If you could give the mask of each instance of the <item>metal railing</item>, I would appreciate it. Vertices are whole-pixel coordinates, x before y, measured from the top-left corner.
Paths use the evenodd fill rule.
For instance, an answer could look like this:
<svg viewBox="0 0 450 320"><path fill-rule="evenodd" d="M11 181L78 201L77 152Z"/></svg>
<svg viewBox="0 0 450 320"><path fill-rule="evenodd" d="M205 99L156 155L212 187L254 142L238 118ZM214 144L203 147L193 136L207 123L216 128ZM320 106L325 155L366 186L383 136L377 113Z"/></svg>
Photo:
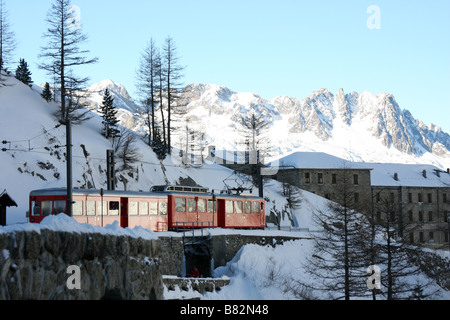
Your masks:
<svg viewBox="0 0 450 320"><path fill-rule="evenodd" d="M192 244L199 241L203 240L205 236L204 231L207 227L209 229L213 227L213 223L210 221L204 221L200 222L176 222L175 227L176 232L178 232L182 231L183 233L183 242L184 244L188 243L189 238L187 237L190 237L190 243ZM196 235L195 231L200 231L200 235ZM191 233L191 232L192 230L192 235L187 235Z"/></svg>

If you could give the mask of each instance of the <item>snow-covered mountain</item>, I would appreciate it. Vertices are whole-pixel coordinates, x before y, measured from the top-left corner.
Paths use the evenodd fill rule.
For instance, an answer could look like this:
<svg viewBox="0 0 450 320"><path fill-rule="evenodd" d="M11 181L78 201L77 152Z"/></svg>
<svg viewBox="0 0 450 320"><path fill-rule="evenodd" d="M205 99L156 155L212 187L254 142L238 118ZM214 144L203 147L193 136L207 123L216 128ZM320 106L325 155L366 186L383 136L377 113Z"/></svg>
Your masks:
<svg viewBox="0 0 450 320"><path fill-rule="evenodd" d="M349 160L385 162L429 163L444 168L450 167L450 135L438 127L432 124L428 126L419 120L414 118L408 110L402 110L392 94L386 93L373 94L367 91L361 93L351 92L346 94L342 88L335 95L326 89L315 90L309 97L301 99L284 96L280 96L270 100L264 99L258 95L250 93L237 93L223 86L203 84L191 84L186 87L185 91L190 114L200 114L207 117L202 117L202 125L214 143L229 145L240 136L234 132L233 120L238 119L237 115L253 110L262 116L270 125L269 136L273 145L277 147L278 154L283 155L295 151L317 151L326 152Z"/></svg>
<svg viewBox="0 0 450 320"><path fill-rule="evenodd" d="M300 99L294 97L280 96L267 100L256 94L244 92L235 92L224 86L198 83L186 85L182 96L187 104L187 113L184 120L189 129L202 137L203 150L207 150L206 145L213 145L217 148L231 150L242 149L242 134L239 130L239 121L242 115L252 111L262 117L270 125L267 135L275 149L271 160L296 151L312 151L325 152L349 160L372 162L396 162L432 164L443 169L450 167L450 135L434 124L428 125L417 119L406 109L401 109L394 96L389 93L374 94L367 91L361 93L353 92L346 93L341 88L335 95L326 89L315 90L310 96ZM92 109L97 110L101 103L104 89L108 88L115 99L115 105L119 110L119 116L122 125L142 134L146 131L143 120L138 114L138 105L134 103L124 86L107 79L90 87ZM183 149L184 133L174 139L174 145Z"/></svg>

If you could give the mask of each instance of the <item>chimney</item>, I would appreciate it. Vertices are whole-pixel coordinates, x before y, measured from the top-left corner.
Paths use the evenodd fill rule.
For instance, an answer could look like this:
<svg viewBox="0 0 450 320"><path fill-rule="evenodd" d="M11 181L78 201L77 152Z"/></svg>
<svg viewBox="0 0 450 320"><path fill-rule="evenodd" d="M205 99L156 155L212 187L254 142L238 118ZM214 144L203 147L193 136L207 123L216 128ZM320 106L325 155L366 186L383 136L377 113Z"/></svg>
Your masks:
<svg viewBox="0 0 450 320"><path fill-rule="evenodd" d="M447 173L450 174L450 168L447 168Z"/></svg>
<svg viewBox="0 0 450 320"><path fill-rule="evenodd" d="M394 180L398 181L399 180L398 177L398 173L394 173Z"/></svg>
<svg viewBox="0 0 450 320"><path fill-rule="evenodd" d="M423 177L426 178L427 178L426 170L423 170Z"/></svg>

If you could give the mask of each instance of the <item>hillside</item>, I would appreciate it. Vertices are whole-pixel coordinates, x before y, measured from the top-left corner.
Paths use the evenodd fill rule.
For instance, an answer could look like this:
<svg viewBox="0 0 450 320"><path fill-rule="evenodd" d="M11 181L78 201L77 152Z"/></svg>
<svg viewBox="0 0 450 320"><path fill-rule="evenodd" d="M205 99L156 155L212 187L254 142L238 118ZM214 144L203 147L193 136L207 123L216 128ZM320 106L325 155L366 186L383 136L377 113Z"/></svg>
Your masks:
<svg viewBox="0 0 450 320"><path fill-rule="evenodd" d="M8 193L18 203L18 207L8 208L7 224L21 223L26 221L25 213L28 209L28 195L31 190L45 188L66 186L66 175L65 148L66 133L65 126L59 126L53 114L58 106L53 102L48 103L40 96L41 88L34 85L32 89L10 76L7 86L0 88L0 106L3 115L0 121L0 141L8 141L1 146L8 150L0 153L0 190L6 189ZM116 190L149 190L152 185L196 183L217 191L225 189L225 183L233 188L239 185L251 187L249 180L244 176L237 176L233 171L213 163L206 163L201 168L185 167L177 156L179 152L175 149L173 157L168 157L162 162L158 160L154 152L140 139L136 139L135 145L141 158L133 165L133 169L120 171L121 162L117 159ZM101 135L102 119L95 111L95 105L93 105L89 120L80 125L72 125L73 181L73 188L106 188L106 150L112 148L112 143ZM267 207L267 215L272 210L280 213L287 201L279 194L280 187L275 181L265 189L265 195L269 200ZM299 216L293 219L284 215L282 225L291 225L292 220L300 221L305 220ZM133 114L121 108L121 113L127 115ZM300 210L293 215L300 215L304 211ZM305 207L305 213L312 209Z"/></svg>

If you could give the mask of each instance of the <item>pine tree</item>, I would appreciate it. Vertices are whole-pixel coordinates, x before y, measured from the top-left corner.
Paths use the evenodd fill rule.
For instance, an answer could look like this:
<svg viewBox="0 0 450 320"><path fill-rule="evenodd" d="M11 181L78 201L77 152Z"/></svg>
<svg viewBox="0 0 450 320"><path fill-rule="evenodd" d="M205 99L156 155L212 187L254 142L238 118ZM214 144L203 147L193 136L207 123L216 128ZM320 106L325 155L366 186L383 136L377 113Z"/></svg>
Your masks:
<svg viewBox="0 0 450 320"><path fill-rule="evenodd" d="M41 95L47 102L51 101L52 97L52 93L50 89L50 86L48 82L47 81L44 87L43 92L42 91Z"/></svg>
<svg viewBox="0 0 450 320"><path fill-rule="evenodd" d="M54 0L47 17L48 28L44 35L48 42L41 49L41 53L38 57L43 60L39 65L39 68L45 70L56 79L55 83L58 87L60 108L55 114L61 124L69 120L73 123L80 123L88 118L84 112L80 114L80 110L85 107L79 103L80 98L74 94L84 87L89 78L76 76L73 71L77 66L83 66L97 62L98 58L85 58L89 51L81 49L81 45L86 42L87 37L82 31L77 22L78 17L72 7L70 0Z"/></svg>
<svg viewBox="0 0 450 320"><path fill-rule="evenodd" d="M103 119L102 123L103 125L103 130L102 134L107 138L114 138L118 136L120 132L117 127L119 121L117 118L117 111L114 107L113 102L114 104L114 99L110 94L108 89L105 89L101 109L101 115Z"/></svg>
<svg viewBox="0 0 450 320"><path fill-rule="evenodd" d="M31 87L33 82L31 78L31 72L29 71L27 62L23 59L20 59L19 65L16 70L16 74L15 76L18 80Z"/></svg>
<svg viewBox="0 0 450 320"><path fill-rule="evenodd" d="M152 143L152 148L153 150L156 154L159 160L164 160L166 157L166 148L165 144L162 140L160 131L158 127L155 128L155 134Z"/></svg>
<svg viewBox="0 0 450 320"><path fill-rule="evenodd" d="M5 8L4 1L0 0L0 87L5 85L5 79L1 71L8 71L7 69L12 61L13 53L15 49L17 44L15 38L15 33L11 29L8 19L8 13Z"/></svg>

